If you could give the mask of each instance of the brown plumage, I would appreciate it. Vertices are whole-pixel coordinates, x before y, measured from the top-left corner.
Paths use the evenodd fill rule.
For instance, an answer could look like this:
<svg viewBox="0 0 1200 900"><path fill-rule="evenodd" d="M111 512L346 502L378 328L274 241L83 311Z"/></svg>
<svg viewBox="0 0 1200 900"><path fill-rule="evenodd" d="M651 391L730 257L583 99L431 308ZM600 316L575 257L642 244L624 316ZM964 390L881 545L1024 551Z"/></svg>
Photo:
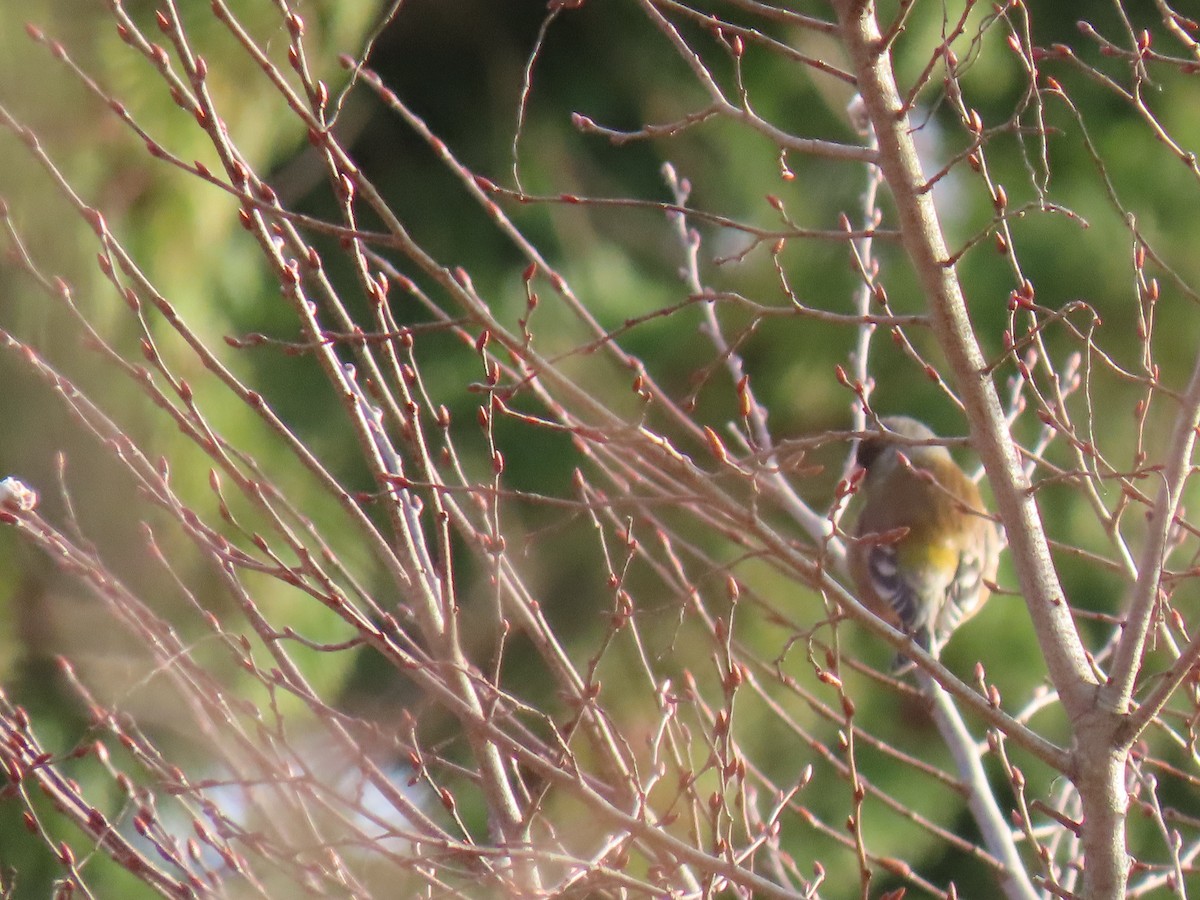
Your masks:
<svg viewBox="0 0 1200 900"><path fill-rule="evenodd" d="M981 495L943 445L912 443L937 440L930 428L909 417L881 418L885 430L860 441L856 459L866 472L861 489L865 496L854 534L857 539L850 548L850 569L862 602L881 618L912 637L922 648L936 656L952 632L980 609L990 591L984 581L994 581L1001 542L997 528L986 515ZM889 540L869 538L892 532Z"/></svg>

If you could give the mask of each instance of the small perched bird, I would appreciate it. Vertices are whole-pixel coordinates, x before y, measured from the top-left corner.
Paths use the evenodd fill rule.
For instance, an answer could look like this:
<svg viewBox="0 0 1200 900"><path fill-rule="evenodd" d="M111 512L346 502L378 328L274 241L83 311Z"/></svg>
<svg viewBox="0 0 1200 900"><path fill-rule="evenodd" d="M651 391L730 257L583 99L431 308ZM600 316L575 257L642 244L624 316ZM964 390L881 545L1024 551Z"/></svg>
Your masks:
<svg viewBox="0 0 1200 900"><path fill-rule="evenodd" d="M861 440L855 458L865 472L861 490L865 496L849 557L850 571L858 587L860 600L878 616L910 636L921 647L936 657L952 632L982 606L990 591L985 581L994 581L1001 543L999 531L986 514L979 491L955 462L946 447L926 442L938 439L931 429L910 417L882 417L883 430ZM895 669L902 670L912 665L903 654L898 654Z"/></svg>

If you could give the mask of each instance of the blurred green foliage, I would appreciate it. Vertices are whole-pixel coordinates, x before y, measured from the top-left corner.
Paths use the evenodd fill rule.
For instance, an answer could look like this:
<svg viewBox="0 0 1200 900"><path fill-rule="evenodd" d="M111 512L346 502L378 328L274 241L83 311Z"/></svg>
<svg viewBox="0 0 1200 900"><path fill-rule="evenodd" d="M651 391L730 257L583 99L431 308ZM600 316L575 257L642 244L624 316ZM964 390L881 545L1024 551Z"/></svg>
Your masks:
<svg viewBox="0 0 1200 900"><path fill-rule="evenodd" d="M706 101L686 68L655 29L620 5L594 2L558 17L538 54L516 152L521 184L530 195L670 199L660 169L668 161L691 182L693 206L769 229L780 223L765 195L778 195L796 224L830 230L843 212L855 222L867 175L858 166L788 155L794 181L782 178L778 149L749 130L713 120L666 139L617 146L569 127L572 111L622 130L679 119ZM0 100L32 125L86 200L101 209L155 282L206 341L257 331L292 340L295 326L226 195L149 158L135 139L46 52L11 27L0 31ZM1022 270L1047 308L1082 298L1104 318L1096 340L1125 367L1138 367L1132 239L1107 193L1106 179L1161 256L1188 285L1200 277L1195 228L1181 219L1181 199L1195 191L1195 179L1114 95L1063 65L1052 70L1070 94L1105 169L1098 171L1075 115L1047 101L1049 199L1075 215L1033 210L1012 224ZM524 67L545 12L542 3L412 0L376 43L372 64L471 170L509 186ZM466 266L476 287L511 324L524 312L523 259L429 148L364 91L356 91L343 112L344 140L418 241L443 264ZM681 251L661 211L536 202L504 208L607 328L685 300ZM11 426L0 437L4 469L43 486L50 518L56 515L54 454L64 452L83 525L136 587L162 586L143 564L137 522L116 516L131 486L20 367L3 361L0 413ZM46 659L120 653L117 634L81 650L100 625L49 568L5 539L2 562L31 602L6 589L0 599L11 626L0 635L0 662L9 694L39 710L43 729L62 715L62 733L43 737L70 745L83 728L75 704L46 671ZM796 317L774 319L747 332L739 348L777 439L847 427L852 397L833 377L853 346L855 332ZM214 93L241 150L267 169L285 202L311 215L336 219L336 209L299 127L258 71L208 16L191 10L198 43L208 44ZM170 459L178 488L211 513L206 461L92 355L79 353L73 327L16 271L0 270L0 319L118 409L125 425ZM39 23L181 158L214 162L193 121L173 105L150 68L117 38L103 7L61 1L38 10ZM93 269L86 226L68 211L12 136L4 135L0 190L46 270L65 277L109 340L129 348L115 298ZM507 519L510 546L551 540L573 551L529 555L530 579L564 641L586 660L613 601L602 580L581 580L582 566L600 565L588 522L525 508ZM310 359L273 353L223 355L346 484L367 490L371 482L333 394ZM696 396L696 419L718 430L736 414L736 392L720 372L695 381L713 357L694 308L635 327L621 342L673 396ZM747 93L758 113L794 133L854 141L843 111L851 89L812 78L795 64L752 47L742 63ZM1000 596L949 646L946 663L966 676L977 658L1008 698L1026 698L1045 675L1019 596ZM919 415L943 434L963 434L964 419L917 365L880 332L871 361L876 409ZM795 241L779 255L795 292L808 305L847 313L857 280L840 242ZM509 487L566 496L579 460L568 439L501 425ZM1015 274L987 239L964 256L959 268L986 357L999 358ZM710 287L785 306L766 246L723 266L712 261L741 250L746 236L695 222L702 238L702 275ZM314 654L310 668L351 707L379 707L382 719L413 699L372 654ZM969 57L962 85L989 128L1009 119L1027 85L996 28ZM317 67L335 89L346 83L336 53L357 53L379 10L375 3L327 3L304 8ZM477 398L459 390L477 361L448 335L418 345L424 376L455 419L455 437L470 447ZM738 708L739 741L786 784L815 756L753 699ZM918 709L897 717L894 696L856 686L860 716L882 739L937 766L948 762ZM1164 288L1154 349L1165 382L1178 384L1192 363L1200 319L1160 273ZM937 188L950 246L959 248L993 220L985 186L963 167ZM983 866L951 852L942 864L913 857L913 830L879 833L870 801L864 817L871 845L955 881L962 896L985 896L991 881ZM214 400L207 403L218 430L257 452L279 480L306 498L306 478L245 409ZM1136 386L1105 376L1096 396L1076 395L1097 408L1095 440L1113 460L1128 460ZM988 163L1014 209L1040 200L1029 174L1041 151L1034 136L1002 135L988 147ZM1044 488L1042 510L1051 536L1105 554L1108 542L1076 490L1060 485ZM879 786L969 839L971 826L948 792L931 796L871 749L862 751ZM799 678L809 669L791 631L749 607L736 613L737 637ZM1086 560L1066 553L1058 559L1068 595L1090 612L1117 613L1121 581ZM901 79L917 77L944 26L940 7L919 3L895 49ZM824 616L820 601L767 567L747 563L737 574L805 624ZM19 896L36 896L58 870L7 820L0 863L20 870ZM944 101L918 110L929 172L964 147L964 135ZM900 247L879 241L881 275L896 313L920 312L924 305ZM678 625L680 597L661 597L644 618L665 672L694 625ZM482 659L492 639L486 574L464 563L459 575ZM598 671L613 710L644 689L621 649L604 659ZM812 456L824 469L797 487L818 508L828 503L848 448L827 446ZM1076 40L1075 9L1034 3L1034 44ZM1183 146L1195 146L1199 126L1187 103L1163 103L1161 118ZM536 700L538 673L515 636L505 676ZM539 309L538 329L569 348L588 339L566 315ZM829 822L846 808L848 785L830 777L810 805ZM702 27L683 26L726 85L733 69ZM596 394L616 407L631 408L630 375L615 368ZM178 566L198 593L220 605L220 592L180 545ZM774 37L838 63L830 42L774 26ZM877 665L892 652L844 625L839 640ZM337 640L331 616L304 608L296 627ZM256 33L280 32L274 9L265 3L245 10ZM808 727L827 732L831 726L781 690L776 698ZM829 855L832 841L788 845L802 868ZM1157 85L1162 98L1189 89L1184 77L1164 74ZM652 593L657 580L634 567L630 593ZM338 516L326 497L304 511L320 523ZM1055 738L1063 734L1052 709L1034 720ZM1026 414L1013 429L1026 442L1040 425ZM844 853L837 878L850 885L854 861ZM1052 329L1045 338L1056 351L1073 339ZM44 615L57 625L34 631L20 623ZM336 284L353 285L352 272L330 266ZM1150 424L1169 423L1173 410L1159 404ZM429 320L417 309L398 313L409 325ZM918 349L939 365L933 341L919 339ZM730 548L713 537L706 550L723 559ZM750 321L731 311L730 334ZM946 850L925 835L931 857ZM152 4L128 4L148 19ZM883 227L893 223L885 191ZM1083 624L1094 641L1105 629ZM1056 448L1050 461L1072 465ZM689 666L708 662L680 652Z"/></svg>

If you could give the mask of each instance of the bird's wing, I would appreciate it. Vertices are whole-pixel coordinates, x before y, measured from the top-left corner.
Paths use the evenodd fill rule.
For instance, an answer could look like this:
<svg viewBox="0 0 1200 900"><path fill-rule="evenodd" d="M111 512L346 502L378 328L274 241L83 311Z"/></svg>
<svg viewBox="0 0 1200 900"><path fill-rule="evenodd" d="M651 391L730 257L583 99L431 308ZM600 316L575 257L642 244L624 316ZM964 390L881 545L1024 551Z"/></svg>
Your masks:
<svg viewBox="0 0 1200 900"><path fill-rule="evenodd" d="M940 639L951 634L967 618L974 614L981 600L986 594L986 587L984 583L984 558L978 553L964 549L959 559L959 563L954 576L947 587L946 600L937 616L935 629Z"/></svg>
<svg viewBox="0 0 1200 900"><path fill-rule="evenodd" d="M881 544L871 547L867 557L867 567L872 587L879 600L888 605L899 620L902 630L910 634L919 645L928 650L930 646L929 609L923 604L913 583L901 574L897 546L893 544Z"/></svg>

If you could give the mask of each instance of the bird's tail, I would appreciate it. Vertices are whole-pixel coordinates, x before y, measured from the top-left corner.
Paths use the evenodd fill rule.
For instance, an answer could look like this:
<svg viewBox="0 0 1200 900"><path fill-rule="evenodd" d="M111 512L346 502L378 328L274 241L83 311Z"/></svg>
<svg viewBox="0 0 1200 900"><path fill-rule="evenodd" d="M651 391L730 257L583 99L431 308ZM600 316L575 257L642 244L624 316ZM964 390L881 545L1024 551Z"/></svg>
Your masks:
<svg viewBox="0 0 1200 900"><path fill-rule="evenodd" d="M902 677L917 667L914 661L905 651L898 651L892 661L891 672L893 677ZM936 656L933 645L932 633L929 627L923 626L910 634L912 641L923 650Z"/></svg>

